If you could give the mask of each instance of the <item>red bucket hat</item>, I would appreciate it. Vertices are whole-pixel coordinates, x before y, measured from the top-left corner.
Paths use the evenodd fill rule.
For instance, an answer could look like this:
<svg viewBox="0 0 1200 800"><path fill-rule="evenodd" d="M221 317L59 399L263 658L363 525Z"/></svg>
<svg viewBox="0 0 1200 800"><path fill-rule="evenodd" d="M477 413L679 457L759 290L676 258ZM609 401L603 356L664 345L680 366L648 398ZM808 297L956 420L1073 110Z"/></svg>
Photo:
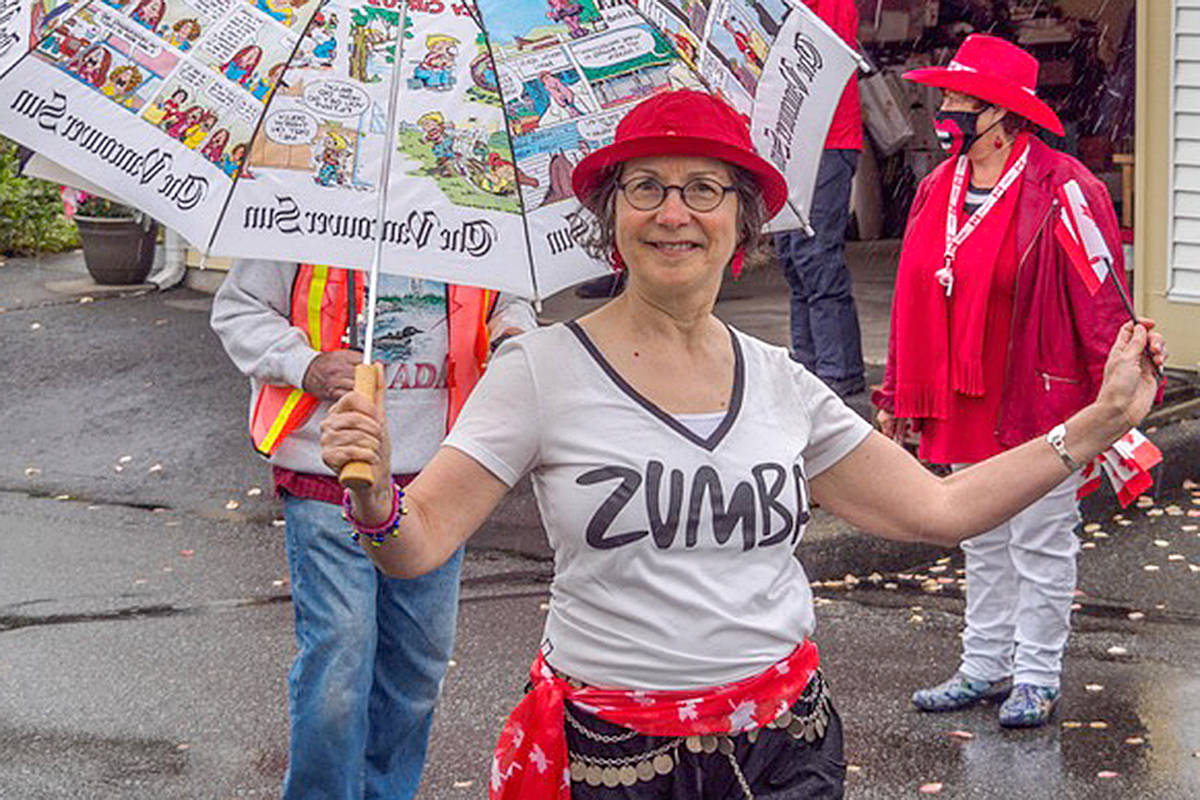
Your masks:
<svg viewBox="0 0 1200 800"><path fill-rule="evenodd" d="M577 164L571 177L574 194L584 203L608 168L630 159L648 156L685 155L715 158L744 168L754 176L762 192L769 219L783 207L788 195L785 178L776 168L755 153L745 120L721 99L704 92L689 90L678 90L659 93L635 106L618 122L613 143L591 153Z"/></svg>
<svg viewBox="0 0 1200 800"><path fill-rule="evenodd" d="M966 38L947 67L922 68L904 73L903 78L919 83L966 94L1012 111L1060 136L1064 135L1064 129L1057 115L1047 104L1036 96L1038 62L1032 55L1008 41L986 34L972 34Z"/></svg>

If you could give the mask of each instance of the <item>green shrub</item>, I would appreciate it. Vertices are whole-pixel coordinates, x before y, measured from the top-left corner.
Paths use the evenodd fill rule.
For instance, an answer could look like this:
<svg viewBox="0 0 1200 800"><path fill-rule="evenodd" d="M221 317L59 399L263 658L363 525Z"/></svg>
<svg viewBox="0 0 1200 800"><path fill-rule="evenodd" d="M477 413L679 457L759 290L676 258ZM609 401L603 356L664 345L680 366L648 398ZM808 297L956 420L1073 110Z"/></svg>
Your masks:
<svg viewBox="0 0 1200 800"><path fill-rule="evenodd" d="M63 218L60 191L56 184L19 175L18 145L0 136L0 253L16 255L37 253L42 251L57 252L78 247L78 236L74 224Z"/></svg>

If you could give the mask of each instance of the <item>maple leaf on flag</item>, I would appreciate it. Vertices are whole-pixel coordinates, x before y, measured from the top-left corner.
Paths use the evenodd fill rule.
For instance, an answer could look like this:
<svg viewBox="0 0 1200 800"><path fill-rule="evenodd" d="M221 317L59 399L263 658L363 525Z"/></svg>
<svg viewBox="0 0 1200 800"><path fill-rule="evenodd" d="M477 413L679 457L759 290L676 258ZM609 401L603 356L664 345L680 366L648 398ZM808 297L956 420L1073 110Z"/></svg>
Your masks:
<svg viewBox="0 0 1200 800"><path fill-rule="evenodd" d="M1059 202L1059 216L1055 223L1055 236L1082 279L1090 294L1095 294L1106 279L1114 259L1079 184L1073 179L1056 189L1056 196Z"/></svg>
<svg viewBox="0 0 1200 800"><path fill-rule="evenodd" d="M1161 451L1135 427L1083 468L1082 484L1077 491L1078 500L1099 488L1102 474L1107 476L1122 507L1126 507L1154 484L1150 469L1163 461Z"/></svg>

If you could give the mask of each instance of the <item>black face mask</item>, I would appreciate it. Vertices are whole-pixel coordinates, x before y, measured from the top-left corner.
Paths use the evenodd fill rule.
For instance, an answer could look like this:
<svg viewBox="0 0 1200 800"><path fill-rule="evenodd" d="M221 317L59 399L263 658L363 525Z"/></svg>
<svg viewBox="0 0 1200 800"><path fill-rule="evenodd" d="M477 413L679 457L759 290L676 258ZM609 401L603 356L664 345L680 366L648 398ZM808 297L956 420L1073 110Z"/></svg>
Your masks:
<svg viewBox="0 0 1200 800"><path fill-rule="evenodd" d="M988 108L977 111L936 111L935 116L935 128L941 146L953 157L967 153L975 142L1001 120L998 120L983 131L976 132L978 119Z"/></svg>

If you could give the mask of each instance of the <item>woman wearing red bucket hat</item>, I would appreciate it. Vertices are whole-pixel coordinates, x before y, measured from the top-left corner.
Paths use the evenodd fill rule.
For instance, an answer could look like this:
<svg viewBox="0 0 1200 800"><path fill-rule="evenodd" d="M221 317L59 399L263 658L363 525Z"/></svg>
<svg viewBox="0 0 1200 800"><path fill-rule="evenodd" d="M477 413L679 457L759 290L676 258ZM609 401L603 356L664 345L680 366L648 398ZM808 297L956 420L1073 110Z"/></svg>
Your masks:
<svg viewBox="0 0 1200 800"><path fill-rule="evenodd" d="M531 688L503 727L492 763L490 795L505 800L674 798L841 798L844 778L841 726L818 666L811 590L793 551L808 519L810 496L865 530L894 538L953 543L1004 518L1061 480L1061 461L1042 441L944 482L930 475L781 349L723 325L712 312L725 268L753 253L763 224L786 201L785 179L754 152L745 122L721 101L700 92L679 91L653 95L623 117L613 143L586 157L574 171L574 190L598 219L592 250L628 265L626 292L585 317L513 338L501 346L442 448L402 497L379 469L377 488L348 492L349 519L371 542L365 549L385 572L408 576L423 574L453 554L523 475L529 474L556 562L544 642L531 670ZM1118 345L1104 402L1073 419L1068 444L1081 458L1098 452L1146 412L1155 387L1138 373L1145 331ZM382 409L350 394L335 405L325 424L324 457L335 470L351 459L386 464L389 450Z"/></svg>
<svg viewBox="0 0 1200 800"><path fill-rule="evenodd" d="M910 212L895 286L887 367L883 388L874 395L882 431L902 439L914 427L920 430L919 456L936 464L959 465L980 462L1039 435L1061 444L1059 424L1097 397L1110 344L1127 317L1117 289L1087 284L1093 266L1073 260L1063 241L1065 220L1081 217L1110 252L1115 281L1124 278L1123 260L1113 207L1105 189L1077 160L1054 150L1030 134L1032 124L1063 134L1057 115L1036 95L1038 61L1015 45L990 35L969 35L947 67L913 70L903 77L945 90L936 126L951 157L922 181ZM926 711L954 710L988 697L1005 697L998 711L1001 726L1028 727L1044 724L1057 702L1075 580L1078 471L1074 466L1056 488L1028 509L983 535L962 543L967 571L966 625L961 666L948 681L913 694L913 704Z"/></svg>

